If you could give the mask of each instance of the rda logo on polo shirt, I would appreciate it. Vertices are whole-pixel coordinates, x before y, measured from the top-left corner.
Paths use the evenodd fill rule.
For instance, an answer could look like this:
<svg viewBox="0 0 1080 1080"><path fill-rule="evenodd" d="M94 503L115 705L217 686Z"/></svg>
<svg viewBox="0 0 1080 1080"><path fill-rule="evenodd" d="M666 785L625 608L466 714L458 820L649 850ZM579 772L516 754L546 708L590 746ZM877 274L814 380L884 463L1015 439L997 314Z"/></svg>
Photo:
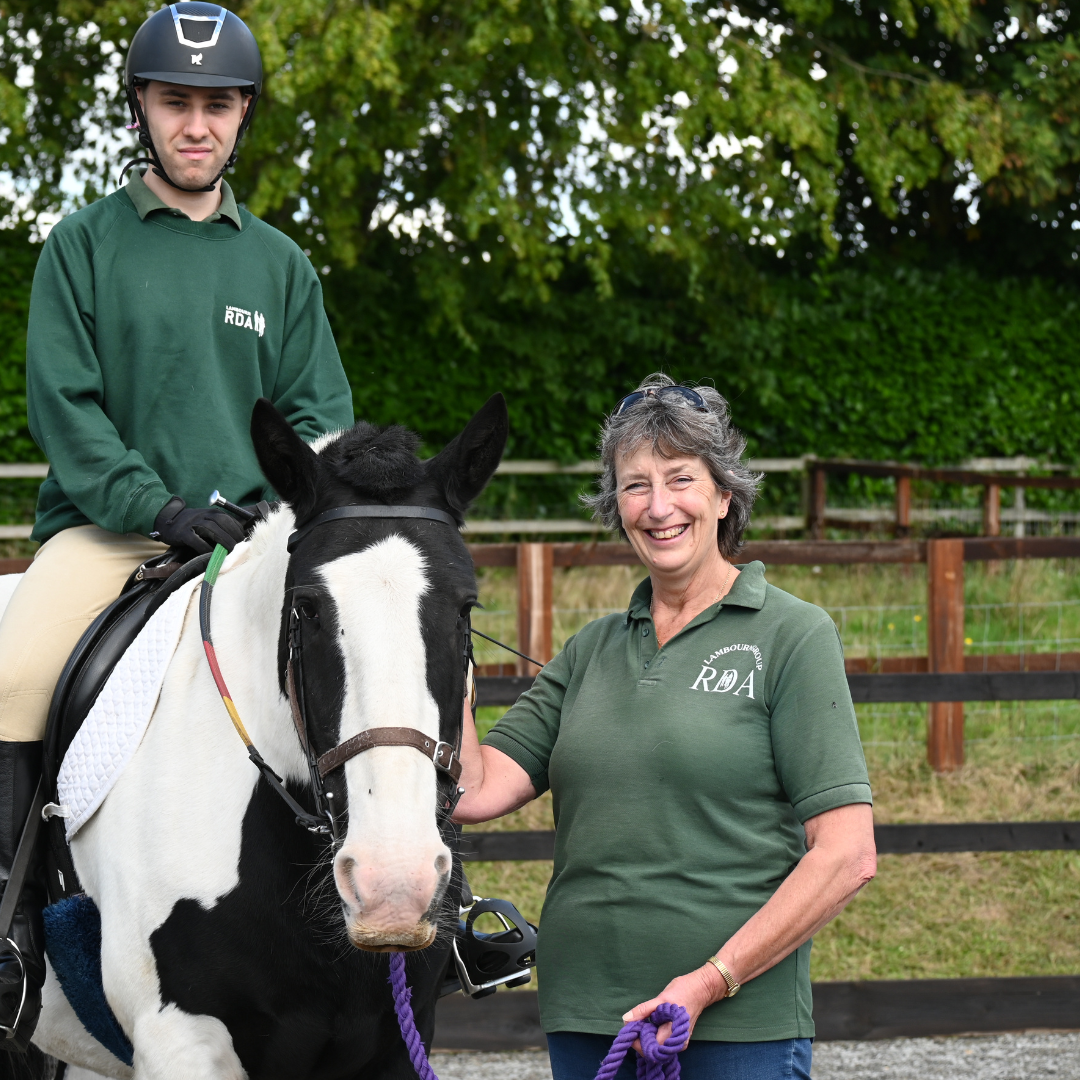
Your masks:
<svg viewBox="0 0 1080 1080"><path fill-rule="evenodd" d="M257 311L252 312L234 305L226 305L224 323L241 328L256 331L260 338L264 335L266 323L265 316Z"/></svg>
<svg viewBox="0 0 1080 1080"><path fill-rule="evenodd" d="M763 670L763 662L758 646L741 643L730 645L718 650L704 662L700 673L690 689L716 693L724 693L733 691L733 696L744 695L754 700L754 672ZM716 661L731 654L741 652L753 654L754 660L749 674L740 682L740 674L737 668L725 668L721 669L720 665L713 666ZM733 690L738 682L738 688Z"/></svg>

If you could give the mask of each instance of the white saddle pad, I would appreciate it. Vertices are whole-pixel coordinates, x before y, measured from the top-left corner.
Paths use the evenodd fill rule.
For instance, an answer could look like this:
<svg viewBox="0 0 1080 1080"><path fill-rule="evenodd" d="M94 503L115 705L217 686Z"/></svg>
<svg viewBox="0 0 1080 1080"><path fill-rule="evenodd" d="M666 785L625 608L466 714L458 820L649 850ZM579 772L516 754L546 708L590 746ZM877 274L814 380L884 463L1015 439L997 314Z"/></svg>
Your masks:
<svg viewBox="0 0 1080 1080"><path fill-rule="evenodd" d="M116 665L65 755L58 776L58 795L69 841L98 809L137 748L154 712L167 669L177 647L191 597L201 584L200 576L178 588L152 617Z"/></svg>

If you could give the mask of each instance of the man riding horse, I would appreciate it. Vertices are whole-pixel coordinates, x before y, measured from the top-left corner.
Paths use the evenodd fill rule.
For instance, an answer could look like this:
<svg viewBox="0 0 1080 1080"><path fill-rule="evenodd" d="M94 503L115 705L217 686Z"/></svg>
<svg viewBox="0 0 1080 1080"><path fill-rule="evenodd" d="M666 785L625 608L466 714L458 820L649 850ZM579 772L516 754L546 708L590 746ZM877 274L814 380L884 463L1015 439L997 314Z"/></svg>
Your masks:
<svg viewBox="0 0 1080 1080"><path fill-rule="evenodd" d="M319 279L301 250L283 234L239 208L223 174L233 163L261 92L262 66L256 41L242 20L216 4L182 1L156 12L133 37L124 74L128 104L146 156L125 187L58 223L44 245L34 278L27 343L28 414L31 433L50 461L50 473L40 489L33 538L42 545L0 621L0 883L6 883L41 767L42 740L53 689L72 648L137 567L172 546L203 554L219 543L230 550L245 534L233 515L204 503L213 488L240 505L271 498L248 435L252 406L259 397L269 398L305 441L353 423L351 395L325 313ZM38 1017L45 968L41 914L46 892L38 872L29 874L10 940L0 938L0 1026L19 1029L0 1043L8 1051L24 1052Z"/></svg>

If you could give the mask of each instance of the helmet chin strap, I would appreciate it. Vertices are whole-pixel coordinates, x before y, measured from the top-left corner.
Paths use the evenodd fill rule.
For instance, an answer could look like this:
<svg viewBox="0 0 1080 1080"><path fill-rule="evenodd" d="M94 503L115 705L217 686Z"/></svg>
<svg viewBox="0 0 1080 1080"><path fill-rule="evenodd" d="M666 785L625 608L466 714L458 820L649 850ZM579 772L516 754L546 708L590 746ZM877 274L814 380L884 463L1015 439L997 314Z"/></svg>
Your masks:
<svg viewBox="0 0 1080 1080"><path fill-rule="evenodd" d="M232 151L223 166L208 185L200 187L185 187L175 182L167 173L154 146L147 119L140 103L136 89L133 85L128 91L128 102L133 124L138 131L140 144L147 149L149 156L133 159L125 165L120 175L121 182L129 170L139 164L148 164L154 173L176 190L192 193L214 191L224 174L236 161L238 154L238 145L249 123L254 110L255 98L251 96L246 112L239 126Z"/></svg>

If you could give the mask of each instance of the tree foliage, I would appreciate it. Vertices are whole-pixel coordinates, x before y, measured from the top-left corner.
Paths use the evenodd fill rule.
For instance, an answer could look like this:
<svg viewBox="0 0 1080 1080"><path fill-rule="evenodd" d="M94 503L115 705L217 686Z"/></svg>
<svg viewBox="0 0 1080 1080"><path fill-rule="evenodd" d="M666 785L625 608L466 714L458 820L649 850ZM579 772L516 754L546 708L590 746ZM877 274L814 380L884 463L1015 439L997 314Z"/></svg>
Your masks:
<svg viewBox="0 0 1080 1080"><path fill-rule="evenodd" d="M866 260L802 278L772 278L756 312L711 308L686 297L680 274L658 274L654 261L643 255L614 269L615 298L597 306L578 267L554 284L550 303L534 311L512 312L494 303L479 280L468 280L476 309L477 351L415 322L417 300L405 257L397 257L396 272L372 274L363 267L329 276L326 302L354 393L357 414L381 423L407 421L438 449L496 389L506 392L512 413L510 457L556 457L568 462L592 456L603 415L647 374L662 368L680 381L710 380L729 399L735 421L747 434L755 456L831 455L955 464L969 457L1027 455L1048 460L1080 462L1080 429L1074 421L1079 394L1073 344L1080 336L1080 299L1071 285L1038 278L988 278L962 266L929 269Z"/></svg>
<svg viewBox="0 0 1080 1080"><path fill-rule="evenodd" d="M266 94L235 180L250 209L297 236L318 266L373 265L389 247L407 257L429 316L449 319L473 345L470 266L481 263L501 302L543 303L568 265L582 269L599 297L609 296L627 245L681 265L687 294L706 299L718 289L738 292L759 268L791 254L853 251L923 235L971 236L971 200L1059 229L1053 258L1070 266L1077 253L1065 231L1073 220L1080 145L1079 53L1064 0L746 0L741 4L711 0L378 0L294 1L245 0L237 7L261 40L267 69ZM35 190L36 209L57 208L62 167L85 152L90 133L122 122L117 76L129 36L148 11L141 0L2 0L6 34L0 46L0 120L6 127L0 163ZM91 169L86 197L111 185Z"/></svg>

